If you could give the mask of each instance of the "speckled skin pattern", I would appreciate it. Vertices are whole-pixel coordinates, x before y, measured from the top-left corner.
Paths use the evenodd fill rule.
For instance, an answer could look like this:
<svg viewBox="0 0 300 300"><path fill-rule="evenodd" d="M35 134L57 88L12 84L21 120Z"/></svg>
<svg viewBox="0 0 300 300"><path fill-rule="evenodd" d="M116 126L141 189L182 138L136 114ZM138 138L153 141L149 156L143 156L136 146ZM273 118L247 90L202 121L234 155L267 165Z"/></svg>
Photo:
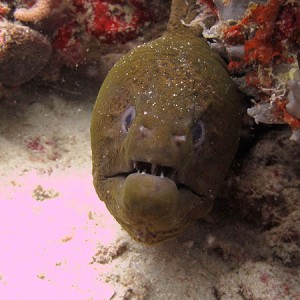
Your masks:
<svg viewBox="0 0 300 300"><path fill-rule="evenodd" d="M179 30L167 31L163 37L138 47L121 59L109 73L101 88L93 111L91 129L92 152L94 185L100 199L105 202L112 215L135 240L149 244L157 243L174 237L197 219L208 213L235 154L239 138L240 118L240 97L220 58L212 52L204 38L196 36L191 30L183 28Z"/></svg>

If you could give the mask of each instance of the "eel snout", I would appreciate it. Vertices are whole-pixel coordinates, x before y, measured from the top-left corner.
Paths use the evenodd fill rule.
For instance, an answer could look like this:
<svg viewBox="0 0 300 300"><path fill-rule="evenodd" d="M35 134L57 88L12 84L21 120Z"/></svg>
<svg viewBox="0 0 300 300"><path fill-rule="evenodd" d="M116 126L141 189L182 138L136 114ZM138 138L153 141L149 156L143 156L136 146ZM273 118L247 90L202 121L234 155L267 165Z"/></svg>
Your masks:
<svg viewBox="0 0 300 300"><path fill-rule="evenodd" d="M133 216L131 218L144 220L146 219L159 220L164 222L167 216L172 216L175 212L187 199L183 200L189 194L189 199L199 199L200 195L199 195L177 179L180 172L174 168L169 166L163 166L158 164L142 161L132 161L132 164L134 171L127 174L123 188L122 203L127 214Z"/></svg>

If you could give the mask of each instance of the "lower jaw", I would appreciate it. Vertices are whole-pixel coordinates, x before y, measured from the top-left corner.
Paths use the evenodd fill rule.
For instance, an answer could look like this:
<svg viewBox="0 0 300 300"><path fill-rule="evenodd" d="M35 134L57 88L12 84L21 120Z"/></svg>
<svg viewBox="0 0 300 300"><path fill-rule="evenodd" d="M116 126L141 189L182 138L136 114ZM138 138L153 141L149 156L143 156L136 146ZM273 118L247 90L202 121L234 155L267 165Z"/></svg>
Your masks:
<svg viewBox="0 0 300 300"><path fill-rule="evenodd" d="M142 243L149 245L153 245L162 243L171 240L175 238L187 228L196 220L186 219L172 227L158 230L154 230L145 223L133 224L128 225L121 221L122 220L117 220L120 224L124 230L126 230L131 237L135 240Z"/></svg>
<svg viewBox="0 0 300 300"><path fill-rule="evenodd" d="M109 179L110 183L110 190L114 192L111 193L112 198L107 204L108 209L118 222L129 234L133 239L139 242L150 245L158 244L168 240L174 239L179 234L185 230L195 219L190 214L193 213L197 196L186 187L178 188L178 193L186 195L183 198L179 200L180 205L176 209L177 212L183 210L181 216L173 216L172 214L164 217L164 221L157 219L148 220L143 217L139 217L131 213L128 215L125 211L122 201L123 189L127 176L117 176ZM172 225L168 220L174 220ZM119 208L123 207L123 209Z"/></svg>
<svg viewBox="0 0 300 300"><path fill-rule="evenodd" d="M133 239L137 241L145 244L152 245L159 244L167 241L176 238L181 231L177 231L173 233L162 233L164 232L157 233L153 233L149 231L142 232L136 231L128 230L125 228L124 228L129 234Z"/></svg>

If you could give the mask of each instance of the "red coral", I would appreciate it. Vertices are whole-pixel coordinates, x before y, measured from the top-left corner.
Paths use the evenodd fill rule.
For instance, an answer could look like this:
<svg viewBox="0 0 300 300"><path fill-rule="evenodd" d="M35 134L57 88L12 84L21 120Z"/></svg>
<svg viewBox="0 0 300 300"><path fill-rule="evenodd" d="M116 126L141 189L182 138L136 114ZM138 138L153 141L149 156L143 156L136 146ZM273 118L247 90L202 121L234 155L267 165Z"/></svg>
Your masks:
<svg viewBox="0 0 300 300"><path fill-rule="evenodd" d="M297 47L290 46L291 44L300 43L300 2L287 3L283 0L270 0L265 4L253 4L249 9L247 13L237 24L225 27L223 33L223 38L226 45L244 45L244 57L238 59L230 57L229 66L229 71L236 74L242 71L245 75L247 85L256 89L261 101L270 101L270 97L277 97L275 93L278 83L270 70L274 65L283 63L290 64L295 63L295 57L297 53ZM294 129L300 128L300 121L288 113L286 109L287 100L280 100L281 95L275 102L276 109L274 112L277 118L288 124Z"/></svg>
<svg viewBox="0 0 300 300"><path fill-rule="evenodd" d="M278 56L281 52L281 48L279 44L274 41L274 32L275 24L279 10L280 6L283 4L283 0L270 0L267 5L263 6L258 6L252 10L250 14L243 22L247 23L251 22L256 24L258 28L253 38L245 42L245 63L258 63L262 65L267 65L271 63L274 57Z"/></svg>
<svg viewBox="0 0 300 300"><path fill-rule="evenodd" d="M73 1L73 5L75 8L77 13L86 13L87 9L85 5L85 3L88 1L82 0L73 0L72 3Z"/></svg>
<svg viewBox="0 0 300 300"><path fill-rule="evenodd" d="M55 36L52 42L52 46L57 52L59 57L58 58L60 62L66 65L70 66L74 66L80 63L83 59L85 54L84 49L84 43L80 38L77 31L79 26L74 22L68 22L59 27Z"/></svg>
<svg viewBox="0 0 300 300"><path fill-rule="evenodd" d="M289 114L286 108L287 102L288 104L288 100L282 100L284 101L277 100L275 103L277 109L274 113L278 116L293 129L299 129L300 127L300 120Z"/></svg>
<svg viewBox="0 0 300 300"><path fill-rule="evenodd" d="M244 25L242 24L235 24L237 25L229 26L225 27L223 34L223 38L226 42L227 43L231 45L243 44L245 41Z"/></svg>
<svg viewBox="0 0 300 300"><path fill-rule="evenodd" d="M106 1L90 0L93 12L93 16L87 24L87 31L91 33L92 35L108 42L121 41L125 41L129 38L135 37L139 32L139 28L144 25L148 21L150 16L147 12L146 8L140 1L132 0L127 1L121 0L108 0Z"/></svg>
<svg viewBox="0 0 300 300"><path fill-rule="evenodd" d="M217 8L214 3L213 0L198 0L198 2L197 0L198 4L202 4L201 3L206 5L211 11L213 14L217 16Z"/></svg>
<svg viewBox="0 0 300 300"><path fill-rule="evenodd" d="M243 68L243 64L244 62L233 61L233 60L229 62L227 67L229 71L229 72L234 73L238 73L240 69L241 71Z"/></svg>
<svg viewBox="0 0 300 300"><path fill-rule="evenodd" d="M125 42L135 37L140 33L140 29L148 23L153 17L151 10L145 6L144 1L134 0L72 0L72 5L64 12L68 17L68 21L58 27L56 33L53 38L53 46L57 53L61 62L67 65L72 66L80 63L85 56L88 43L93 37L106 43Z"/></svg>
<svg viewBox="0 0 300 300"><path fill-rule="evenodd" d="M283 40L289 39L293 39L296 32L300 30L300 7L299 3L290 3L285 6L284 7L276 23L276 35L278 39Z"/></svg>
<svg viewBox="0 0 300 300"><path fill-rule="evenodd" d="M293 63L294 59L286 55L286 45L284 42L287 40L297 39L299 35L300 21L300 3L289 3L283 7L285 1L281 0L270 0L264 5L259 5L253 6L245 17L235 25L225 27L223 33L223 38L226 44L233 45L244 44L245 48L244 66L255 65L267 66L272 64L275 59L282 62ZM253 36L246 31L250 28L256 30ZM249 34L252 38L246 38Z"/></svg>
<svg viewBox="0 0 300 300"><path fill-rule="evenodd" d="M2 21L8 14L10 10L8 6L6 4L0 3L0 21Z"/></svg>

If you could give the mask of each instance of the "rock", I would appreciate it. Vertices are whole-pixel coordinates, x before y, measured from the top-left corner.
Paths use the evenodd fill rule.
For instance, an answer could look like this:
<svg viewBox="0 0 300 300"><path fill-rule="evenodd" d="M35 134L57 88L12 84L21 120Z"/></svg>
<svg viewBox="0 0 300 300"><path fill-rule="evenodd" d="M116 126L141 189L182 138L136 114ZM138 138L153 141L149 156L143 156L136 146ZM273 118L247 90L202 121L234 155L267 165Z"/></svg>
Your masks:
<svg viewBox="0 0 300 300"><path fill-rule="evenodd" d="M46 65L51 55L52 51L51 45L46 37L34 30L33 30L26 26L22 26L7 22L0 22L0 82L9 86L16 86L28 81L37 75Z"/></svg>
<svg viewBox="0 0 300 300"><path fill-rule="evenodd" d="M271 253L286 265L300 265L300 211L299 207L300 191L300 151L299 144L289 139L290 132L286 129L269 131L261 138L250 152L243 160L239 168L235 170L235 174L230 174L227 185L218 201L220 206L228 210L229 205L231 208L231 214L249 224L261 233L258 238L270 249Z"/></svg>

